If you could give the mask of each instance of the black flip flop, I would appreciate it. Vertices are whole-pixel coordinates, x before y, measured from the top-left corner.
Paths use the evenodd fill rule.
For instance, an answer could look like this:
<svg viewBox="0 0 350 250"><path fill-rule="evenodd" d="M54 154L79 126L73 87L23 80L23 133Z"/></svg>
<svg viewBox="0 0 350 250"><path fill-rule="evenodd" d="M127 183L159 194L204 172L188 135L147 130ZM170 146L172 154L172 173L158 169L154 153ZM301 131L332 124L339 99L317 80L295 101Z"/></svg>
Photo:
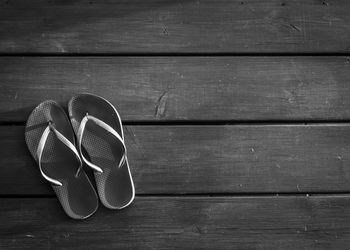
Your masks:
<svg viewBox="0 0 350 250"><path fill-rule="evenodd" d="M94 170L94 174L97 185L98 194L103 205L111 209L121 209L127 206L133 201L135 194L134 186L127 158L122 125L120 117L114 106L109 102L103 98L92 94L81 94L72 98L69 102L68 106L69 114L74 131L77 137L78 149L83 161ZM87 153L84 157L83 147Z"/></svg>
<svg viewBox="0 0 350 250"><path fill-rule="evenodd" d="M98 209L98 197L88 177L82 168L82 162L78 152L75 147L75 142L74 133L68 118L62 107L54 101L49 100L41 103L33 110L28 119L25 130L25 138L29 151L38 164L41 175L50 183L60 202L64 210L68 216L74 219L83 219L92 215Z"/></svg>

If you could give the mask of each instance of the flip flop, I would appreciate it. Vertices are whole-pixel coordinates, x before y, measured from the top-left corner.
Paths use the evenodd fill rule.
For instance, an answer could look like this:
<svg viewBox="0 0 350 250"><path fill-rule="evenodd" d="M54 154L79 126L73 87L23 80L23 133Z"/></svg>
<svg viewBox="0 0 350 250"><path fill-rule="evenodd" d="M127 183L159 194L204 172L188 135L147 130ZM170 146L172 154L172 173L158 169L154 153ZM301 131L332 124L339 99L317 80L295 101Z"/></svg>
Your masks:
<svg viewBox="0 0 350 250"><path fill-rule="evenodd" d="M62 107L56 102L51 100L47 100L38 105L32 112L28 118L25 130L25 138L29 151L39 166L40 173L44 179L50 183L60 202L66 214L73 219L84 219L92 215L98 209L98 197L88 177L82 168L83 165L75 145L74 133L68 118Z"/></svg>
<svg viewBox="0 0 350 250"><path fill-rule="evenodd" d="M68 106L69 114L73 128L77 137L78 150L84 162L93 169L94 174L97 185L98 194L103 205L111 209L121 209L129 205L133 200L135 196L135 190L127 158L122 125L120 117L114 106L104 98L91 94L81 94L72 98L69 102Z"/></svg>

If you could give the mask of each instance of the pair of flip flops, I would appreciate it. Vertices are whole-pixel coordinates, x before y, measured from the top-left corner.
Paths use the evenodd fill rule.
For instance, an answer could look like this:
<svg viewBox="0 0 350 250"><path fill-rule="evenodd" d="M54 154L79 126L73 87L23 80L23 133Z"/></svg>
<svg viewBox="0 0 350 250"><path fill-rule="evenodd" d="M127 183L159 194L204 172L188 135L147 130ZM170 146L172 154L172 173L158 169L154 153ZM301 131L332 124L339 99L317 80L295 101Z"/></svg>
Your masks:
<svg viewBox="0 0 350 250"><path fill-rule="evenodd" d="M69 101L68 108L70 121L63 108L57 102L50 100L42 102L33 110L28 119L25 131L25 138L28 148L38 165L41 174L51 185L67 215L75 219L83 219L92 215L98 208L98 196L105 207L112 209L121 209L127 206L133 201L135 194L134 186L127 158L122 125L120 117L114 106L102 97L90 94L81 94L74 97ZM84 163L93 170L97 188L97 194L83 168Z"/></svg>

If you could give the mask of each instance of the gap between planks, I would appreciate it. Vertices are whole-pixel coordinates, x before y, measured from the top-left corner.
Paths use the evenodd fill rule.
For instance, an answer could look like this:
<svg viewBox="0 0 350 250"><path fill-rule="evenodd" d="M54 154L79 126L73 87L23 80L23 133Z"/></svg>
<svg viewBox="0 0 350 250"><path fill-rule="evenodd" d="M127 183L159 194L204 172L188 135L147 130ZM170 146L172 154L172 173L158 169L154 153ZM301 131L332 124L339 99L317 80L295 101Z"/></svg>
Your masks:
<svg viewBox="0 0 350 250"><path fill-rule="evenodd" d="M228 126L289 126L287 125L296 126L323 126L350 125L350 120L246 120L242 121L220 120L217 121L213 120L195 120L189 121L173 120L151 121L153 120L137 121L129 121L127 120L122 122L124 126L187 126L221 126L219 125ZM26 122L18 121L0 121L0 126L25 126Z"/></svg>
<svg viewBox="0 0 350 250"><path fill-rule="evenodd" d="M151 194L152 193L146 194L147 193L141 194L136 194L135 197L164 198L216 198L214 197L223 198L258 198L265 197L269 198L278 197L312 197L310 196L317 197L350 197L350 192L342 192L309 192L308 193L304 192L297 193L293 192L273 193L239 193L196 193L190 194L192 193L180 194L168 194L164 193L160 194L155 193ZM14 194L8 195L0 194L0 199L22 199L29 198L27 199L40 198L56 198L56 195L52 194L32 195L34 194L28 195L16 195Z"/></svg>

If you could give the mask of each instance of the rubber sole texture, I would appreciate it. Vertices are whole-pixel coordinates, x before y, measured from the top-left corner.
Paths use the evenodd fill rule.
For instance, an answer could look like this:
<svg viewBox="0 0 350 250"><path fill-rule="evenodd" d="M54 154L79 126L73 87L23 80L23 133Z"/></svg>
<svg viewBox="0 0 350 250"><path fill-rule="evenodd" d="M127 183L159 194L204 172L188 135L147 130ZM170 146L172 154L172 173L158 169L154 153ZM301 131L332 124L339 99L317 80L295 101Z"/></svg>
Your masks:
<svg viewBox="0 0 350 250"><path fill-rule="evenodd" d="M102 173L95 171L94 172L98 193L101 201L104 206L111 209L121 209L127 207L133 200L135 196L135 189L127 158L123 165L118 168L118 165L123 154L123 147L120 142L110 133L93 122L87 122L84 131L81 142L83 147L92 163L102 169ZM77 136L81 120L88 114L101 120L115 130L124 141L123 129L119 114L113 105L104 98L88 93L75 96L69 101L68 106L69 114L74 131Z"/></svg>
<svg viewBox="0 0 350 250"><path fill-rule="evenodd" d="M45 143L42 153L41 160L42 171L48 176L61 182L62 186L50 184L56 194L63 209L68 216L74 219L84 219L89 217L94 214L98 207L98 197L95 190L88 177L83 169L76 175L80 163L73 151L58 139L54 133L50 132ZM44 131L47 127L49 123L75 146L75 140L74 133L68 118L62 107L56 102L51 100L47 100L38 105L31 113L27 121L25 129L25 140L29 150L34 159L38 162L37 152L40 139Z"/></svg>

